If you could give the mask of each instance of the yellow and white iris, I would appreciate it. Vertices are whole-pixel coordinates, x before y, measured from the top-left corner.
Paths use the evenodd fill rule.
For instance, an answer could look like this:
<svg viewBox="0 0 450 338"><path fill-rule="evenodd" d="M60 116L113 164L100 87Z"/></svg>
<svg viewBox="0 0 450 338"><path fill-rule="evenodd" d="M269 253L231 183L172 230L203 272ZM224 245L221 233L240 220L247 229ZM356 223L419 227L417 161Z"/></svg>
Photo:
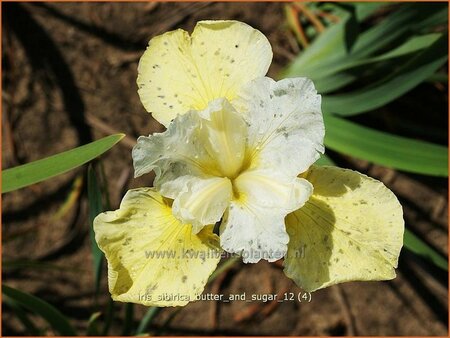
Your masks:
<svg viewBox="0 0 450 338"><path fill-rule="evenodd" d="M138 77L139 95L146 109L167 128L166 132L139 138L132 153L136 177L155 170L155 187L130 190L124 198L119 210L98 215L94 223L97 241L108 261L110 292L115 300L159 306L183 305L199 296L217 264L222 250L242 255L244 262L253 263L263 259L273 261L284 257L285 273L304 289L310 291L348 280L382 280L394 278L403 236L402 209L394 194L380 182L354 171L331 167L318 167L313 165L323 151L324 128L321 110L321 100L310 80L303 78L287 79L276 82L265 75L272 59L271 46L263 34L243 23L235 21L206 21L198 23L191 37L181 29L152 38L139 64ZM213 233L213 225L219 222L219 236Z"/></svg>

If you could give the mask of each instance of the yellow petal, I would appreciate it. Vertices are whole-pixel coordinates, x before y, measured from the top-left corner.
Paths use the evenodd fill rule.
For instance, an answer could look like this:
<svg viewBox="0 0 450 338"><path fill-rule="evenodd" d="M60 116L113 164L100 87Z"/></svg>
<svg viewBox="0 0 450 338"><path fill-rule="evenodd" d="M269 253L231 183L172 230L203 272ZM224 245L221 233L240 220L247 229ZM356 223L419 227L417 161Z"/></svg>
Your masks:
<svg viewBox="0 0 450 338"><path fill-rule="evenodd" d="M197 24L191 37L186 31L180 29L157 36L150 40L149 45L139 63L137 84L139 88L138 92L145 109L152 113L154 118L166 126L179 114L183 114L191 109L200 110L206 107L210 101L217 98L224 97L231 101L235 98L237 90L247 82L266 74L272 59L271 45L262 33L246 24L236 21L220 21L202 21Z"/></svg>
<svg viewBox="0 0 450 338"><path fill-rule="evenodd" d="M312 291L342 282L351 281L364 281L393 279L403 241L404 223L402 213L402 208L394 194L380 182L357 172L335 167L313 167L303 176L314 186L314 193L308 202L300 209L288 215L286 219L286 226L290 239L284 264L286 275L294 280L299 286L308 291Z"/></svg>
<svg viewBox="0 0 450 338"><path fill-rule="evenodd" d="M212 226L205 227L197 236L193 234L191 225L182 224L173 217L169 203L151 188L143 188L128 191L122 201L120 209L98 215L94 221L95 238L100 248L105 254L108 261L108 277L109 289L113 299L117 301L137 303L149 306L180 306L196 299L202 292L210 274L214 271L220 259L219 239L212 231Z"/></svg>

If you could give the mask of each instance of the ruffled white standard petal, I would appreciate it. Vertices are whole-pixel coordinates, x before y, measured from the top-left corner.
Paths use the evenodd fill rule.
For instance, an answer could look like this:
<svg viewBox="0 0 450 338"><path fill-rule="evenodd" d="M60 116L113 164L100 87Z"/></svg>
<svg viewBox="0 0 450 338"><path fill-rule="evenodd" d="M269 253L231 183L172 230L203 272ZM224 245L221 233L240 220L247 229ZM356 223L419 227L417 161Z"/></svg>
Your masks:
<svg viewBox="0 0 450 338"><path fill-rule="evenodd" d="M268 77L256 79L249 83L239 92L239 96L233 103L237 111L243 113L248 125L248 145L252 154L252 165L261 168L276 168L287 176L296 175L307 170L320 156L324 151L323 143L324 133L324 125L321 110L321 97L317 93L312 82L305 78L298 78L286 79L276 82Z"/></svg>
<svg viewBox="0 0 450 338"><path fill-rule="evenodd" d="M237 92L245 83L266 74L272 59L272 53L270 43L262 33L246 24L238 21L220 21L202 21L197 24L191 36L185 31L180 29L157 36L150 40L149 45L139 62L137 83L139 88L138 92L145 109L152 113L155 119L166 126L179 114L183 114L192 109L200 110L206 108L209 102L220 97L224 97L231 101L235 98Z"/></svg>
<svg viewBox="0 0 450 338"><path fill-rule="evenodd" d="M234 110L226 99L218 99L210 103L206 109L200 112L193 111L177 117L164 133L139 138L138 143L133 150L133 157L136 177L153 169L156 173L154 185L163 196L174 199L173 208L174 215L183 222L193 224L195 232L200 231L204 225L212 224L220 220L232 196L232 187L230 178L238 172L243 164L245 149L245 141L246 127L245 122Z"/></svg>

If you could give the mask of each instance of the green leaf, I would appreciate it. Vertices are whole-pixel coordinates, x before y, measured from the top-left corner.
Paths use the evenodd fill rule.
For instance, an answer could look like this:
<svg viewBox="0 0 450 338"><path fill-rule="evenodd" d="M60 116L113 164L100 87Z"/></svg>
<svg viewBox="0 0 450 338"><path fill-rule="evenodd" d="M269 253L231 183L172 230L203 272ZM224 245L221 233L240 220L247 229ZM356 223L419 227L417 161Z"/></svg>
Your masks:
<svg viewBox="0 0 450 338"><path fill-rule="evenodd" d="M35 313L45 319L55 331L59 332L60 335L67 336L77 336L76 332L69 322L65 316L60 313L57 309L48 303L32 295L23 292L5 285L2 285L2 293L22 306Z"/></svg>
<svg viewBox="0 0 450 338"><path fill-rule="evenodd" d="M47 179L66 172L84 164L102 154L108 150L125 136L124 134L115 134L65 152L39 160L16 167L8 169L2 171L2 193L13 191Z"/></svg>
<svg viewBox="0 0 450 338"><path fill-rule="evenodd" d="M315 163L316 165L323 166L336 166L336 165L332 159L330 158L325 154L323 154Z"/></svg>
<svg viewBox="0 0 450 338"><path fill-rule="evenodd" d="M410 172L438 176L448 176L448 150L446 147L423 141L416 140L394 135L362 126L330 114L325 114L324 117L326 133L325 138L325 145L329 148L339 152L386 166Z"/></svg>
<svg viewBox="0 0 450 338"><path fill-rule="evenodd" d="M133 328L134 310L134 304L132 303L126 303L125 306L125 317L121 336L127 336L131 334L132 326Z"/></svg>
<svg viewBox="0 0 450 338"><path fill-rule="evenodd" d="M101 314L101 312L96 312L92 314L88 322L87 332L87 336L100 336L99 330L98 327L98 319L100 318Z"/></svg>
<svg viewBox="0 0 450 338"><path fill-rule="evenodd" d="M416 254L423 257L432 262L437 266L446 271L448 271L448 261L440 254L424 242L417 236L407 229L405 229L404 238L404 246L411 251Z"/></svg>
<svg viewBox="0 0 450 338"><path fill-rule="evenodd" d="M157 307L150 307L140 322L140 323L136 331L135 335L141 335L147 332L148 327L154 319L156 316L161 310L161 308Z"/></svg>
<svg viewBox="0 0 450 338"><path fill-rule="evenodd" d="M103 211L102 200L102 193L97 180L96 174L91 164L88 169L88 185L87 189L88 193L89 213L89 217L91 245L91 250L93 258L94 277L95 289L95 299L97 298L100 286L101 277L103 261L103 253L99 248L95 239L95 234L93 228L93 223L94 219L97 215Z"/></svg>
<svg viewBox="0 0 450 338"><path fill-rule="evenodd" d="M396 10L395 10L386 17L360 35L352 50L352 56L357 57L368 56L388 46L404 36L404 35L413 33L415 25L435 13L441 11L442 7L442 4L436 4L411 3L402 5Z"/></svg>
<svg viewBox="0 0 450 338"><path fill-rule="evenodd" d="M108 304L105 317L105 321L103 329L102 336L107 336L112 323L114 319L115 309L115 302L111 299L113 298L109 298Z"/></svg>
<svg viewBox="0 0 450 338"><path fill-rule="evenodd" d="M12 309L19 320L27 331L25 331L33 336L39 336L43 334L39 331L39 330L29 318L27 314L24 310L17 302L10 298L6 297L3 300L7 306L8 306Z"/></svg>
<svg viewBox="0 0 450 338"><path fill-rule="evenodd" d="M417 32L417 28L419 23L427 20L430 15L440 14L447 9L441 4L423 4L419 3L402 5L383 18L379 22L363 32L357 35L359 25L368 16L379 8L376 4L369 6L361 5L359 9L355 4L340 5L346 7L352 6L356 8L356 17L349 11L336 11L341 17L341 21L331 26L323 33L282 72L282 77L306 76L315 82L322 92L334 90L352 82L358 74L336 74L336 68L350 66L354 63L362 62L366 59L373 57L375 53L382 51L391 46L397 46L403 44L406 37L414 36ZM321 81L325 81L332 74L337 78L328 80L328 85L332 84L332 80L338 80L343 82L332 87L322 86ZM354 43L349 46L348 41L352 39L355 35ZM395 57L387 52L386 58ZM406 51L399 50L394 52L402 54ZM428 22L428 27L433 27L433 22ZM411 48L407 44L405 48ZM370 62L378 61L375 59Z"/></svg>
<svg viewBox="0 0 450 338"><path fill-rule="evenodd" d="M208 283L214 281L219 275L233 267L234 265L240 261L241 257L239 256L232 256L232 257L228 259L219 266L210 276L208 280Z"/></svg>
<svg viewBox="0 0 450 338"><path fill-rule="evenodd" d="M320 69L328 65L340 60L347 55L347 37L352 31L353 35L358 29L351 14L347 12L343 12L341 20L328 28L314 40L314 42L291 63L281 74L281 78L286 77L305 76L314 79L314 77L320 75Z"/></svg>
<svg viewBox="0 0 450 338"><path fill-rule="evenodd" d="M378 56L360 59L352 59L344 60L333 67L329 67L326 71L322 72L322 76L312 78L316 88L319 93L324 94L341 88L361 78L363 73L367 71L367 67L362 67L372 64L387 61L420 51L428 47L438 40L441 34L435 33L419 36L415 36L408 40L398 47ZM384 71L379 69L374 68L373 71L378 73ZM404 60L397 60L398 63L404 62ZM324 100L328 100L325 96Z"/></svg>
<svg viewBox="0 0 450 338"><path fill-rule="evenodd" d="M443 36L428 48L414 58L403 67L397 71L391 74L376 84L356 91L335 95L328 95L323 97L323 110L327 113L334 113L338 115L347 116L354 115L375 109L384 105L399 97L415 87L426 79L444 65L448 57L447 52L447 35Z"/></svg>

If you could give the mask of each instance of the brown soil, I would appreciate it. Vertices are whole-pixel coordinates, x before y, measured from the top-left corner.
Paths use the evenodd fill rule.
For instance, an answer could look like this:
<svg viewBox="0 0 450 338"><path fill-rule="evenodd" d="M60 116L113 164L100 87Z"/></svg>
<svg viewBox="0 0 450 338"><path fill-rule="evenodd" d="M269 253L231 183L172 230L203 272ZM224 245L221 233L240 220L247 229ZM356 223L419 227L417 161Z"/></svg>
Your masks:
<svg viewBox="0 0 450 338"><path fill-rule="evenodd" d="M144 110L137 95L135 81L138 60L151 36L179 27L190 30L198 20L231 18L247 22L267 35L274 49L274 62L269 75L275 75L295 54L291 34L286 30L282 4L270 3L123 3L23 4L3 3L3 25L2 48L3 71L2 162L5 168L32 161L102 137L115 131L127 133L128 139L104 155L102 159L111 194L111 208L116 208L124 192L129 188L151 185L151 177L132 179L130 146L138 136L162 129ZM391 282L349 283L331 287L313 294L311 302L260 303L203 301L190 304L177 313L172 309L164 309L157 317L150 331L166 334L200 335L448 335L447 274L404 249L401 258L397 278ZM81 334L85 334L88 319L94 311L93 279L85 188L69 209L61 209L70 194L74 192L74 180L85 173L80 169L39 184L3 196L2 215L3 262L10 262L18 259L38 261L59 266L60 270L32 267L13 268L3 264L3 283L44 298L68 316ZM381 180L399 196L405 211L405 218L409 227L441 252L447 256L447 180L402 173L334 154L339 163L346 167L354 168ZM256 294L300 291L282 272L278 265L262 262L255 265L238 265L207 288L211 292L227 294ZM3 307L3 335L22 335L24 329L8 308ZM446 94L429 85L424 89L432 92L431 97L438 97L437 110L446 114ZM124 311L122 304L118 304L112 334L120 334ZM104 273L99 307L103 312L109 299ZM141 319L147 308L137 305L134 317L136 323ZM446 130L439 141L446 143Z"/></svg>

